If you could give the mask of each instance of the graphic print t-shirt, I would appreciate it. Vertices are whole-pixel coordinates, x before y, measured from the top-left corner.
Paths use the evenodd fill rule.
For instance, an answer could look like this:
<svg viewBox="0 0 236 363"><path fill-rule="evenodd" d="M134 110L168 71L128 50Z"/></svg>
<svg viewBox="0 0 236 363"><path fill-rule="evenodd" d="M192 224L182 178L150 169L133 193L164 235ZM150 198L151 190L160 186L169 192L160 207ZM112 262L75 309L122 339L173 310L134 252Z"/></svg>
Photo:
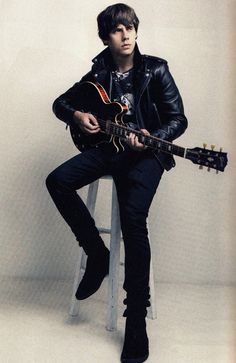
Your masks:
<svg viewBox="0 0 236 363"><path fill-rule="evenodd" d="M132 68L131 70L124 73L122 73L118 71L113 71L112 74L112 101L115 101L124 104L128 106L128 110L124 116L123 115L123 120L125 124L129 127L134 128L136 128L137 124L135 118L135 104L133 84L133 76L134 72Z"/></svg>

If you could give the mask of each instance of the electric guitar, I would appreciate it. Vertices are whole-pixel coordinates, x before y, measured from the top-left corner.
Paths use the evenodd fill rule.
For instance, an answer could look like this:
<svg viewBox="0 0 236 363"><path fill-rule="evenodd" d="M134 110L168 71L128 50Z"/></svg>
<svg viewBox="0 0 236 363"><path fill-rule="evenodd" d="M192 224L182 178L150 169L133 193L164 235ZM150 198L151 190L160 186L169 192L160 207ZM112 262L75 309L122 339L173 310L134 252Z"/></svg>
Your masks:
<svg viewBox="0 0 236 363"><path fill-rule="evenodd" d="M104 142L113 144L117 152L124 150L124 141L130 133L134 133L138 138L139 142L152 149L157 150L191 160L194 164L199 164L201 168L207 166L209 172L211 168L223 172L227 164L227 153L222 152L222 148L218 151L214 150L215 146L211 144L211 149L206 149L207 144L203 144L203 148L197 147L191 149L182 147L156 137L149 135L144 135L142 132L125 126L122 120L123 115L127 112L127 106L117 102L111 102L104 88L98 83L84 82L80 84L78 92L78 109L84 112L90 112L95 116L100 127L100 132L93 134L86 134L81 131L78 125L74 124L70 125L70 132L75 146L81 151L94 147Z"/></svg>

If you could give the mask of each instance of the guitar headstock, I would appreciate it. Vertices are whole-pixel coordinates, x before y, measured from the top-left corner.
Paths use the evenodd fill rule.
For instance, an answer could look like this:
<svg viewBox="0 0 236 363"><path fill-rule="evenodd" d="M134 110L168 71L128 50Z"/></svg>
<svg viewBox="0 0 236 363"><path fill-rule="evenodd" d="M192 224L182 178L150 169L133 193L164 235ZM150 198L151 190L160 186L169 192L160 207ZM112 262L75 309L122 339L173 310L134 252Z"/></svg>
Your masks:
<svg viewBox="0 0 236 363"><path fill-rule="evenodd" d="M223 172L226 166L228 161L227 157L227 153L223 152L221 147L219 151L215 151L215 145L211 145L211 149L206 149L207 145L203 143L203 148L197 147L196 147L192 149L187 149L186 152L186 158L189 159L194 163L200 165L199 168L202 169L204 165L208 168L208 172L211 169L215 169L218 173L218 171L222 171Z"/></svg>

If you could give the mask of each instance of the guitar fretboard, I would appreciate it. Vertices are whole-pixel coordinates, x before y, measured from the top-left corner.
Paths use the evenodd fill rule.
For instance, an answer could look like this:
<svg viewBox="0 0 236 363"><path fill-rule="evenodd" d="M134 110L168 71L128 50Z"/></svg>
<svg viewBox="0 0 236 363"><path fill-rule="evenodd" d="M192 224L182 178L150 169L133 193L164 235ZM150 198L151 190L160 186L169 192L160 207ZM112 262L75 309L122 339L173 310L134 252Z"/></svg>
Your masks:
<svg viewBox="0 0 236 363"><path fill-rule="evenodd" d="M140 131L127 127L123 125L117 124L109 120L107 121L98 118L98 122L103 132L109 135L118 137L125 140L130 133L134 133L138 138L139 142L153 149L160 150L172 154L182 157L185 157L186 153L186 149L184 148L150 135L145 135Z"/></svg>

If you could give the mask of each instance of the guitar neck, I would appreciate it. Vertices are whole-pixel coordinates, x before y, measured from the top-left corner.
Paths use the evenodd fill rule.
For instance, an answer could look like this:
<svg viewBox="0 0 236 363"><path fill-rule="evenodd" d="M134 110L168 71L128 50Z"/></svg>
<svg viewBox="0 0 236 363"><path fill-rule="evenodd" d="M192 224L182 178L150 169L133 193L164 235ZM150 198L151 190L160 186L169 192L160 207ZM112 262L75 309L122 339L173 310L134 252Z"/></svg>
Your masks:
<svg viewBox="0 0 236 363"><path fill-rule="evenodd" d="M158 150L181 157L185 158L186 156L187 149L173 144L169 142L150 135L144 135L142 132L110 121L98 120L103 132L109 135L117 137L125 140L130 133L134 133L138 138L139 142L155 150Z"/></svg>

